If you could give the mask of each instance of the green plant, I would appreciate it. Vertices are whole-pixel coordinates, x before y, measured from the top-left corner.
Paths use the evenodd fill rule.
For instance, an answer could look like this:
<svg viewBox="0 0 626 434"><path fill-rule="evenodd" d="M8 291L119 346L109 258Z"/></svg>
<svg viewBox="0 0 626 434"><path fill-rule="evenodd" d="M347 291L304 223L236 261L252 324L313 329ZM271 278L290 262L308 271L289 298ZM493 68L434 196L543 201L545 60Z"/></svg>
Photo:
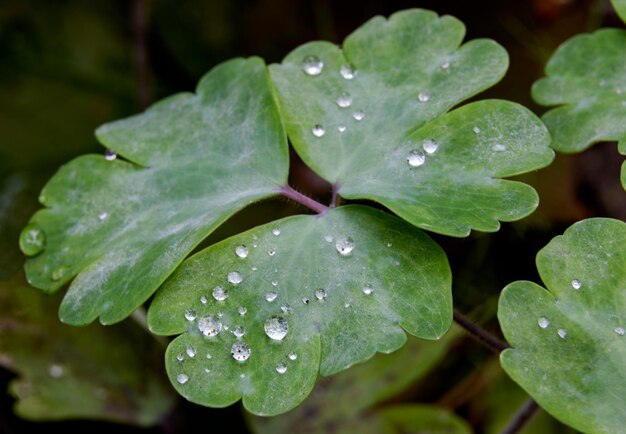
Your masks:
<svg viewBox="0 0 626 434"><path fill-rule="evenodd" d="M142 114L103 125L96 132L106 155L85 155L67 163L49 181L39 196L44 208L35 213L19 238L29 284L52 294L70 283L58 309L61 322L82 327L97 319L106 326L117 324L146 307L149 334L174 337L165 350L165 367L173 388L186 399L207 407L226 407L240 400L249 413L274 418L249 418L259 432L285 429L320 398L318 393L305 401L321 375L330 378L326 393L341 393L343 383L372 381L381 393L350 407L354 413L363 412L439 363L460 332L451 326L453 319L501 354L502 367L540 406L562 422L584 432L618 432L626 417L618 397L626 395L624 332L626 324L625 271L626 223L614 219L596 218L579 221L539 252L536 266L548 291L531 282L513 282L502 291L497 316L510 347L477 327L453 309L451 271L445 251L433 238L466 237L472 231L497 232L501 222L518 221L534 212L540 199L534 189L515 177L550 165L556 151L577 152L599 140L619 140L622 154L626 146L623 99L626 31L611 28L575 38L561 47L547 66L548 77L535 84L532 96L544 105L562 105L539 118L523 105L499 99L467 101L499 81L508 69L508 53L493 40L473 40L461 45L465 29L459 20L417 8L370 20L346 38L341 47L327 42L312 42L295 49L279 64L266 65L260 58L235 59L218 65L202 78L195 93L181 93L156 103ZM434 407L399 406L369 413L368 419L339 426L345 432L393 432L426 428L434 432L467 432L471 429L456 416ZM253 227L219 241L201 244L221 225L246 206L278 195L305 207L309 211ZM289 186L289 142L304 163L332 188L330 204L321 203ZM414 369L376 386L378 353L394 353L402 366L412 345L418 348ZM590 69L576 63L595 55L603 68ZM168 397L156 396L160 410L168 406ZM435 343L407 341L407 334ZM149 425L155 415L139 421Z"/></svg>

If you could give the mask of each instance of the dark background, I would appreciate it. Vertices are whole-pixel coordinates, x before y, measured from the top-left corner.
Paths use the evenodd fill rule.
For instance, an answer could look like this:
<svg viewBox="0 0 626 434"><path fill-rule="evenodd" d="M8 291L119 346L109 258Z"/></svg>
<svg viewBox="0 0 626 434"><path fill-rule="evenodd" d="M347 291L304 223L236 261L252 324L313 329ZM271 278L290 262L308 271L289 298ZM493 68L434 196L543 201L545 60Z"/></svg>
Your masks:
<svg viewBox="0 0 626 434"><path fill-rule="evenodd" d="M23 259L17 246L17 235L38 206L37 197L42 186L62 164L83 153L104 151L92 134L100 124L140 112L151 102L180 91L192 91L200 77L218 63L236 56L261 56L269 63L279 62L290 50L307 41L322 39L340 44L344 37L375 15L387 16L402 9L418 7L456 16L467 25L467 39L493 38L508 50L511 62L507 77L477 98L495 97L519 102L540 115L545 109L531 101L530 87L543 73L544 65L557 46L571 36L601 27L623 27L607 0L512 0L368 1L221 0L0 0L0 230L0 281L20 273ZM619 167L624 158L618 155L615 143L601 143L577 155L558 155L551 167L519 177L537 188L542 202L536 212L522 221L504 225L497 234L474 233L465 240L433 236L447 251L454 274L455 307L472 315L495 334L499 333L494 311L501 287L518 278L539 281L534 264L535 253L573 222L596 215L626 220L626 203L619 179ZM174 432L248 432L238 404L223 410L201 408L182 400L161 426L146 430L94 421L74 421L50 423L26 422L12 415L12 398L0 392L0 433L30 433L59 429L63 432L169 433ZM469 340L457 351L460 356L445 367L449 380L430 385L411 399L435 401L464 376L470 365L483 361L489 354ZM248 209L218 231L208 242L300 209L279 199ZM305 169L294 154L291 177L293 186L321 200L327 200L328 188ZM480 430L481 418L464 402L452 407ZM0 387L4 389L14 374L0 368Z"/></svg>

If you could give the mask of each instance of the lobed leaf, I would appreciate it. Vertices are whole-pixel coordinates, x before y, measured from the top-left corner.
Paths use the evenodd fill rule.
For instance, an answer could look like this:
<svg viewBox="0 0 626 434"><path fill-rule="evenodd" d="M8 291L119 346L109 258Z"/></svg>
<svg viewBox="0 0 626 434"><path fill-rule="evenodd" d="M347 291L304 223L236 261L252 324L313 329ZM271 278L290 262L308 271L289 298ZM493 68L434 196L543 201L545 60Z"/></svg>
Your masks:
<svg viewBox="0 0 626 434"><path fill-rule="evenodd" d="M96 131L101 144L127 159L110 161L99 155L83 155L64 166L43 189L40 200L47 207L37 212L23 232L20 242L23 252L31 256L25 265L30 284L52 293L75 277L60 307L59 315L64 322L76 325L86 324L98 317L103 324L115 323L126 317L147 299L192 249L232 214L252 202L274 194L278 185L287 183L288 159L286 138L269 87L266 67L260 58L231 60L214 68L199 83L196 94L180 93L159 102L142 114L104 125Z"/></svg>
<svg viewBox="0 0 626 434"><path fill-rule="evenodd" d="M626 0L611 0L611 2L616 12L621 19L626 23Z"/></svg>
<svg viewBox="0 0 626 434"><path fill-rule="evenodd" d="M540 104L547 106L558 106L544 114L543 120L550 130L553 140L552 145L558 152L571 153L581 152L596 142L607 141L619 141L618 149L621 154L626 155L626 30L606 28L593 33L574 36L560 46L546 65L546 77L539 80L533 85L532 92L533 98ZM622 165L621 176L622 184L626 190L626 165Z"/></svg>
<svg viewBox="0 0 626 434"><path fill-rule="evenodd" d="M431 11L414 9L398 12L389 18L375 17L347 37L342 48L327 42L312 42L295 49L279 64L270 65L271 78L277 89L281 111L289 137L296 151L311 168L336 187L341 196L350 199L372 199L384 205L404 219L423 229L454 236L467 236L472 228L483 231L497 231L500 221L512 221L530 214L538 204L537 193L529 185L499 179L547 166L553 159L548 132L538 118L522 106L509 102L493 100L470 104L446 114L451 108L499 81L508 67L507 52L492 40L473 40L461 46L465 31L463 24L451 16L439 17Z"/></svg>
<svg viewBox="0 0 626 434"><path fill-rule="evenodd" d="M384 212L356 204L329 210L324 216L293 216L262 226L220 242L187 259L156 294L148 313L149 327L157 334L178 335L165 353L168 376L179 393L192 402L213 407L228 406L243 397L243 404L250 412L261 415L275 415L294 408L310 393L319 372L326 377L368 359L376 352L392 352L406 342L406 332L424 339L439 339L448 331L452 320L451 275L447 259L440 247L418 229Z"/></svg>
<svg viewBox="0 0 626 434"><path fill-rule="evenodd" d="M505 371L537 401L539 405L559 420L585 433L620 433L626 421L626 408L623 404L623 398L626 394L626 337L624 331L626 324L626 223L608 218L591 218L576 223L542 249L537 256L537 268L548 291L533 282L520 281L512 283L504 289L499 304L498 317L505 337L513 347L501 353L501 364Z"/></svg>

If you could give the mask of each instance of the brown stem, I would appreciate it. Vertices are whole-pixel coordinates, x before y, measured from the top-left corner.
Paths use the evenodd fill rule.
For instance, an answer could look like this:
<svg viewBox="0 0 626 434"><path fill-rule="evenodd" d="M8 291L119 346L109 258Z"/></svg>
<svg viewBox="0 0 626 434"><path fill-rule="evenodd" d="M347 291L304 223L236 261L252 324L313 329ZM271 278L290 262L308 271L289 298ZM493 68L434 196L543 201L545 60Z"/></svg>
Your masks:
<svg viewBox="0 0 626 434"><path fill-rule="evenodd" d="M513 417L507 426L500 434L515 434L519 433L536 413L540 408L536 402L532 398L527 400Z"/></svg>
<svg viewBox="0 0 626 434"><path fill-rule="evenodd" d="M499 353L505 349L510 347L508 344L502 341L495 336L478 326L466 317L456 310L454 310L454 321L462 327L481 343L494 352Z"/></svg>

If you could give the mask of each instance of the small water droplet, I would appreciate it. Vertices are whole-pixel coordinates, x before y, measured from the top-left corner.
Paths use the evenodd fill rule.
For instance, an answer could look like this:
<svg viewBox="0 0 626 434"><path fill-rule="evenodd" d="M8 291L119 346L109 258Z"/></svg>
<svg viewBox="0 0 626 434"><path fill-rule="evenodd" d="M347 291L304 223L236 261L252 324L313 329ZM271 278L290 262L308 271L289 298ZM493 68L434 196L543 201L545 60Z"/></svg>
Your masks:
<svg viewBox="0 0 626 434"><path fill-rule="evenodd" d="M281 230L279 228L276 228L272 229L272 231L273 235L278 236L281 234Z"/></svg>
<svg viewBox="0 0 626 434"><path fill-rule="evenodd" d="M211 315L212 316L203 317L199 319L198 324L198 328L201 333L205 336L210 337L217 336L222 330L223 325L220 319L218 319Z"/></svg>
<svg viewBox="0 0 626 434"><path fill-rule="evenodd" d="M341 133L345 132L346 130L346 126L344 125L339 125L338 127L338 131Z"/></svg>
<svg viewBox="0 0 626 434"><path fill-rule="evenodd" d="M372 294L374 290L372 286L368 285L364 287L363 288L362 290L365 295L370 295Z"/></svg>
<svg viewBox="0 0 626 434"><path fill-rule="evenodd" d="M418 100L423 103L427 102L430 100L430 96L427 92L423 91L420 91L418 95Z"/></svg>
<svg viewBox="0 0 626 434"><path fill-rule="evenodd" d="M54 378L58 378L62 377L65 373L65 371L62 365L56 364L51 364L48 369L48 372L50 376Z"/></svg>
<svg viewBox="0 0 626 434"><path fill-rule="evenodd" d="M231 354L233 358L237 361L245 361L249 358L251 354L251 350L250 346L243 342L239 341L232 345L231 350Z"/></svg>
<svg viewBox="0 0 626 434"><path fill-rule="evenodd" d="M312 128L312 132L315 137L321 137L325 134L325 130L323 126L319 124L317 124Z"/></svg>
<svg viewBox="0 0 626 434"><path fill-rule="evenodd" d="M558 336L563 339L565 339L567 335L567 333L565 329L559 328L557 331Z"/></svg>
<svg viewBox="0 0 626 434"><path fill-rule="evenodd" d="M276 372L280 374L282 374L286 373L287 369L287 367L285 364L281 362L276 367Z"/></svg>
<svg viewBox="0 0 626 434"><path fill-rule="evenodd" d="M575 279L571 281L571 285L575 290L579 290L582 288L582 284L579 279Z"/></svg>
<svg viewBox="0 0 626 434"><path fill-rule="evenodd" d="M356 75L356 71L355 71L348 65L342 65L340 69L340 74L344 79L348 80L352 80Z"/></svg>
<svg viewBox="0 0 626 434"><path fill-rule="evenodd" d="M317 299L321 301L325 300L325 299L327 296L327 294L325 290L320 288L321 289L317 289L314 294Z"/></svg>
<svg viewBox="0 0 626 434"><path fill-rule="evenodd" d="M287 314L291 313L292 309L290 305L288 304L284 304L282 305L281 306L281 310L282 312Z"/></svg>
<svg viewBox="0 0 626 434"><path fill-rule="evenodd" d="M318 58L318 57L313 55L309 55L303 59L302 68L305 73L310 76L315 76L320 75L323 70L324 65L323 61Z"/></svg>
<svg viewBox="0 0 626 434"><path fill-rule="evenodd" d="M187 382L189 379L188 375L182 373L177 375L177 382L181 384L181 385L187 383Z"/></svg>
<svg viewBox="0 0 626 434"><path fill-rule="evenodd" d="M344 308L350 308L351 306L351 304L346 302L344 305Z"/></svg>
<svg viewBox="0 0 626 434"><path fill-rule="evenodd" d="M105 220L108 216L108 213L106 212L102 212L98 215L98 219L101 221Z"/></svg>
<svg viewBox="0 0 626 434"><path fill-rule="evenodd" d="M187 308L185 312L185 317L188 321L192 321L195 320L196 316L196 312L195 310L191 308Z"/></svg>
<svg viewBox="0 0 626 434"><path fill-rule="evenodd" d="M207 353L206 358L210 360L211 358L212 360L212 355L209 353Z"/></svg>
<svg viewBox="0 0 626 434"><path fill-rule="evenodd" d="M240 273L236 271L233 271L228 273L227 278L228 282L234 285L237 285L241 283L243 279Z"/></svg>
<svg viewBox="0 0 626 434"><path fill-rule="evenodd" d="M545 317L540 317L537 322L539 327L543 329L545 329L550 325L550 321Z"/></svg>
<svg viewBox="0 0 626 434"><path fill-rule="evenodd" d="M209 368L204 368L204 372L206 373L210 373L211 372Z"/></svg>
<svg viewBox="0 0 626 434"><path fill-rule="evenodd" d="M264 329L267 336L274 340L280 341L284 339L288 332L289 327L288 322L284 319L280 317L272 317L266 321L264 325Z"/></svg>
<svg viewBox="0 0 626 434"><path fill-rule="evenodd" d="M450 63L449 61L445 61L441 64L441 68L445 70L446 70L450 67Z"/></svg>
<svg viewBox="0 0 626 434"><path fill-rule="evenodd" d="M388 244L387 242L387 247L390 248L394 245L393 244L389 242Z"/></svg>
<svg viewBox="0 0 626 434"><path fill-rule="evenodd" d="M268 302L272 302L276 299L278 294L277 293L273 291L268 291L270 292L267 292L265 297Z"/></svg>
<svg viewBox="0 0 626 434"><path fill-rule="evenodd" d="M478 127L476 126L472 128L473 132L477 134L479 134L481 131L482 130Z"/></svg>
<svg viewBox="0 0 626 434"><path fill-rule="evenodd" d="M195 357L196 353L196 351L194 347L190 345L187 345L186 348L186 352L188 356L192 358Z"/></svg>
<svg viewBox="0 0 626 434"><path fill-rule="evenodd" d="M423 142L423 148L426 153L431 154L435 153L437 151L438 147L438 143L432 139L428 139Z"/></svg>
<svg viewBox="0 0 626 434"><path fill-rule="evenodd" d="M245 334L244 328L240 325L237 325L231 332L235 337L240 338Z"/></svg>
<svg viewBox="0 0 626 434"><path fill-rule="evenodd" d="M67 269L63 266L61 266L53 271L51 275L51 279L54 281L56 281L60 280L65 276Z"/></svg>
<svg viewBox="0 0 626 434"><path fill-rule="evenodd" d="M343 235L338 238L335 245L336 249L341 255L346 256L350 254L353 250L355 246L354 242L351 237Z"/></svg>
<svg viewBox="0 0 626 434"><path fill-rule="evenodd" d="M111 149L106 149L104 153L104 156L105 160L110 161L116 160L117 156L116 152Z"/></svg>
<svg viewBox="0 0 626 434"><path fill-rule="evenodd" d="M252 266L254 267L251 267L252 272L253 271L257 271L258 268L256 266Z"/></svg>
<svg viewBox="0 0 626 434"><path fill-rule="evenodd" d="M201 295L200 301L202 304L206 304L207 302L207 297L203 295L202 297Z"/></svg>
<svg viewBox="0 0 626 434"><path fill-rule="evenodd" d="M412 167L416 167L420 166L424 164L426 159L424 154L422 151L418 150L414 150L410 151L406 158L408 164Z"/></svg>
<svg viewBox="0 0 626 434"><path fill-rule="evenodd" d="M273 281L271 282L272 286L276 287L277 285L278 287L278 283L277 281Z"/></svg>
<svg viewBox="0 0 626 434"><path fill-rule="evenodd" d="M268 253L269 256L274 256L276 254L276 250L274 248L270 248L272 249L269 249L267 253Z"/></svg>
<svg viewBox="0 0 626 434"><path fill-rule="evenodd" d="M303 296L302 301L305 304L309 304L310 300L308 299L310 298L304 297Z"/></svg>
<svg viewBox="0 0 626 434"><path fill-rule="evenodd" d="M298 357L296 353L295 352L291 352L288 354L288 358L293 361L295 361L297 358Z"/></svg>
<svg viewBox="0 0 626 434"><path fill-rule="evenodd" d="M249 252L248 248L244 245L240 245L235 248L235 252L237 256L241 258L245 258L248 256Z"/></svg>
<svg viewBox="0 0 626 434"><path fill-rule="evenodd" d="M239 308L238 306L238 311L239 315L244 316L247 312L247 308L246 308L242 306L240 306Z"/></svg>
<svg viewBox="0 0 626 434"><path fill-rule="evenodd" d="M336 103L340 108L347 108L351 106L353 100L352 97L349 93L345 92L344 92L337 98Z"/></svg>
<svg viewBox="0 0 626 434"><path fill-rule="evenodd" d="M19 241L20 247L23 253L28 256L34 256L44 250L46 241L45 233L35 224L31 223L26 226L21 232Z"/></svg>
<svg viewBox="0 0 626 434"><path fill-rule="evenodd" d="M621 336L624 336L626 332L625 328L620 326L616 327L615 326L614 331L615 333Z"/></svg>
<svg viewBox="0 0 626 434"><path fill-rule="evenodd" d="M357 111L353 113L353 118L358 121L360 121L365 118L365 113L362 111Z"/></svg>
<svg viewBox="0 0 626 434"><path fill-rule="evenodd" d="M228 294L226 290L221 286L217 286L213 289L212 294L214 299L218 301L223 301L227 299L228 298Z"/></svg>
<svg viewBox="0 0 626 434"><path fill-rule="evenodd" d="M502 152L506 150L506 145L502 144L495 144L492 146L492 150L496 152Z"/></svg>
<svg viewBox="0 0 626 434"><path fill-rule="evenodd" d="M333 241L333 237L330 235L325 235L324 238L325 241L329 243L331 243Z"/></svg>
<svg viewBox="0 0 626 434"><path fill-rule="evenodd" d="M182 353L178 353L180 354L177 354L176 359L180 362L182 362L184 359L184 357Z"/></svg>

